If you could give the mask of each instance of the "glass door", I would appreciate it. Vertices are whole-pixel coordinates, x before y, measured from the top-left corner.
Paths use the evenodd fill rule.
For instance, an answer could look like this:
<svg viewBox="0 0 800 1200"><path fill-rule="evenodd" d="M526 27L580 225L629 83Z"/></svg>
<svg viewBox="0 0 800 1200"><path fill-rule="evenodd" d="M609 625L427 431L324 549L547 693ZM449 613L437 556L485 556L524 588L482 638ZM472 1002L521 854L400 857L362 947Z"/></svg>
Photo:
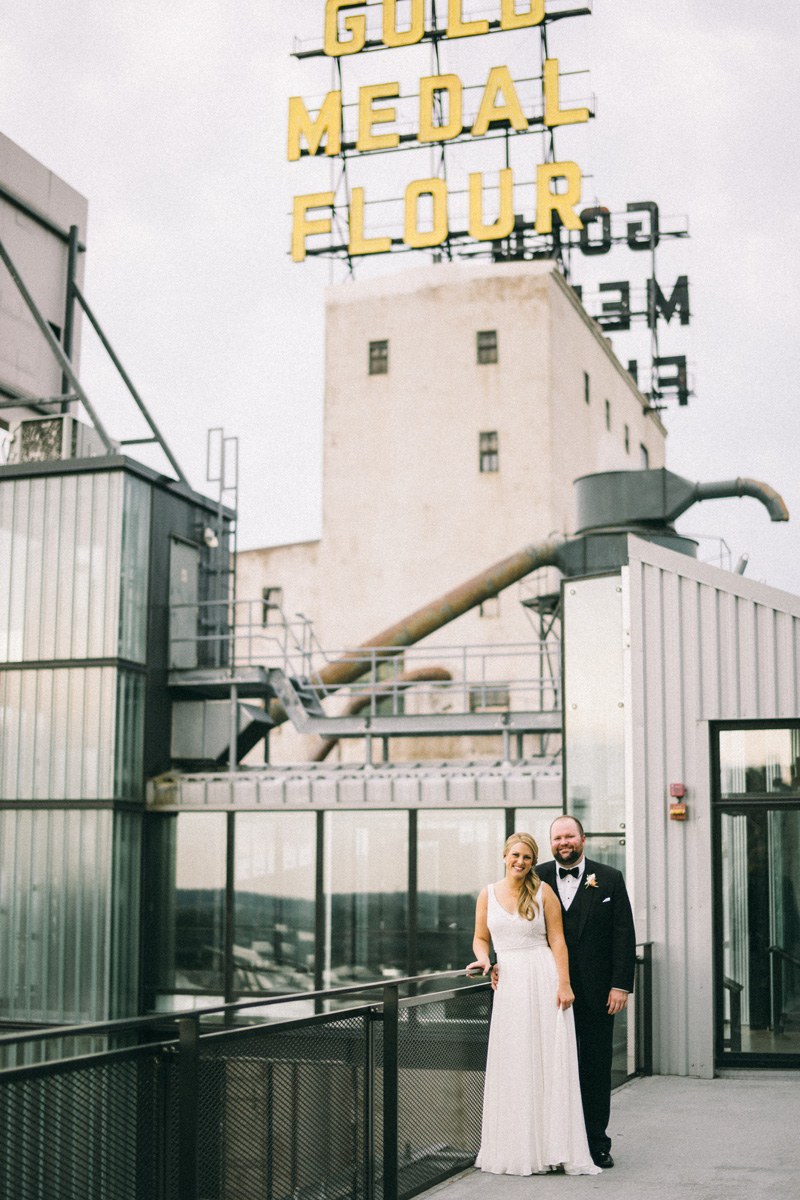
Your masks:
<svg viewBox="0 0 800 1200"><path fill-rule="evenodd" d="M800 791L798 770L800 731L793 728L752 728L720 731L715 860L717 973L717 1064L736 1062L756 1064L800 1063Z"/></svg>

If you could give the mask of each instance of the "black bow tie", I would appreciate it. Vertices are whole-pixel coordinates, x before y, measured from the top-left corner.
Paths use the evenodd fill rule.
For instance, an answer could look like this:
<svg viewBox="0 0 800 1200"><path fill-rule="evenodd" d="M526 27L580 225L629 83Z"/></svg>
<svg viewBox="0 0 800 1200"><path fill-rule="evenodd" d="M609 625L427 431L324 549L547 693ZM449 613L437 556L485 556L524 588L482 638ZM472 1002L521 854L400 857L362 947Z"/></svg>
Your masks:
<svg viewBox="0 0 800 1200"><path fill-rule="evenodd" d="M580 870L578 866L571 868L567 868L559 867L559 875L561 879L571 876L577 880L580 874Z"/></svg>

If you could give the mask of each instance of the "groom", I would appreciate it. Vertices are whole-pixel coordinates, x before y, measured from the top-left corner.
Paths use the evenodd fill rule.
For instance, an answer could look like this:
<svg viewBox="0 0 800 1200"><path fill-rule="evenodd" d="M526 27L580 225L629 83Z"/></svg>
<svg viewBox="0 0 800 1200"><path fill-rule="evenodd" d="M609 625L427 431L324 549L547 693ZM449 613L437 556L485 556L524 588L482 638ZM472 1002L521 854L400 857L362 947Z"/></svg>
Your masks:
<svg viewBox="0 0 800 1200"><path fill-rule="evenodd" d="M614 1015L627 1007L628 994L633 990L636 940L632 912L623 877L617 869L584 857L585 837L581 823L575 817L563 816L553 822L549 833L554 861L535 867L540 878L554 889L561 901L564 931L569 957L570 980L575 995L574 1012L578 1049L581 1093L589 1146L594 1162L605 1169L614 1165L610 1152L611 1141L606 1132L610 1113L611 1074Z"/></svg>

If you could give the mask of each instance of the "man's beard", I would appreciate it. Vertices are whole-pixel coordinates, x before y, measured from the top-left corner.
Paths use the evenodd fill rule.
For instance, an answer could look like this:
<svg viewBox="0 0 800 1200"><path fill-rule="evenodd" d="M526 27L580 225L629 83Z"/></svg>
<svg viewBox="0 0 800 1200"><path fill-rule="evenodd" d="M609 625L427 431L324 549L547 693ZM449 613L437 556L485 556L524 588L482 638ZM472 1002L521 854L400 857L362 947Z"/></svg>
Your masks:
<svg viewBox="0 0 800 1200"><path fill-rule="evenodd" d="M564 866L571 866L580 861L583 853L583 849L572 849L566 850L562 849L554 853L555 859Z"/></svg>

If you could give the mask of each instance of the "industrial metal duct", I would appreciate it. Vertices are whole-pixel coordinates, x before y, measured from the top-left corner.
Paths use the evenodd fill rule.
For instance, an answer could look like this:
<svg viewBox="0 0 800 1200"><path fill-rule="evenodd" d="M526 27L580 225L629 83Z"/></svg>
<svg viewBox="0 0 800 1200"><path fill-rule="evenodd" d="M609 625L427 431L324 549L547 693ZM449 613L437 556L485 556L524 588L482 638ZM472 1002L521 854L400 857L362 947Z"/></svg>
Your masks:
<svg viewBox="0 0 800 1200"><path fill-rule="evenodd" d="M341 658L325 665L310 683L336 688L352 683L370 670L374 647L385 647L387 656L417 642L539 568L554 565L568 578L617 570L627 562L627 538L629 533L695 558L698 543L677 533L671 523L692 505L707 499L750 496L762 501L774 522L789 520L788 510L780 495L765 483L745 478L708 484L693 483L665 469L618 471L584 476L575 481L578 533L571 540L554 537L531 545L495 564L369 640ZM272 718L278 723L286 718L279 701L272 701Z"/></svg>
<svg viewBox="0 0 800 1200"><path fill-rule="evenodd" d="M574 482L577 510L577 534L597 529L636 526L669 526L695 503L711 499L750 496L763 502L773 521L788 521L789 514L781 497L769 486L756 480L743 478L713 483L693 483L663 468L650 470L607 472L580 477Z"/></svg>
<svg viewBox="0 0 800 1200"><path fill-rule="evenodd" d="M710 483L693 483L663 468L650 470L605 472L581 477L575 481L577 520L577 536L564 545L559 552L557 564L565 575L572 577L617 569L627 561L627 535L632 534L688 556L696 557L697 543L674 530L673 522L694 504L709 499L750 496L762 501L773 521L788 521L788 511L780 495L766 484L746 478Z"/></svg>

